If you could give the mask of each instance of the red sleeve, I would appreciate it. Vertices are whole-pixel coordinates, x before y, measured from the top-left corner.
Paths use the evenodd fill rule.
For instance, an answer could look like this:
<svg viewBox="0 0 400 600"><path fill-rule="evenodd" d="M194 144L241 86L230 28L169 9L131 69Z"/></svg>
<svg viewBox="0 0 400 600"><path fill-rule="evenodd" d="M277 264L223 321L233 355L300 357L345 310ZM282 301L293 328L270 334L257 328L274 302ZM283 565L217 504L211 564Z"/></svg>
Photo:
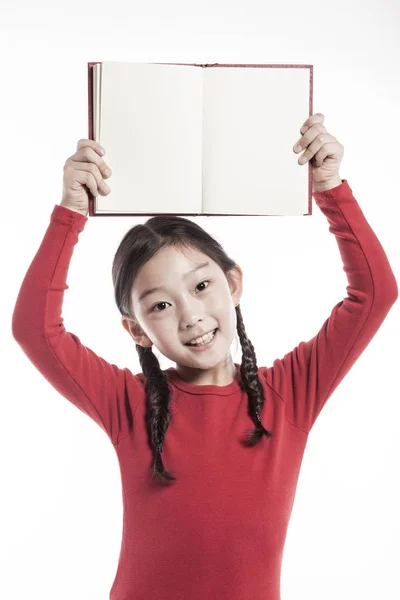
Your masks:
<svg viewBox="0 0 400 600"><path fill-rule="evenodd" d="M367 346L380 327L398 296L398 287L384 250L367 221L346 179L340 185L328 191L313 194L318 206L327 218L330 232L335 235L348 281L347 296L335 305L329 317L315 336L307 342L302 342L281 359L276 359L271 368L263 369L262 373L267 383L284 401L286 419L304 432L309 433L324 405Z"/></svg>
<svg viewBox="0 0 400 600"><path fill-rule="evenodd" d="M23 280L17 299L12 318L12 334L22 350L38 370L59 393L90 417L105 431L114 444L127 435L143 388L141 382L127 369L121 369L98 356L89 348L83 345L78 337L65 329L61 315L65 289L69 287L66 282L70 261L79 235L89 218L59 205L55 205L45 236Z"/></svg>

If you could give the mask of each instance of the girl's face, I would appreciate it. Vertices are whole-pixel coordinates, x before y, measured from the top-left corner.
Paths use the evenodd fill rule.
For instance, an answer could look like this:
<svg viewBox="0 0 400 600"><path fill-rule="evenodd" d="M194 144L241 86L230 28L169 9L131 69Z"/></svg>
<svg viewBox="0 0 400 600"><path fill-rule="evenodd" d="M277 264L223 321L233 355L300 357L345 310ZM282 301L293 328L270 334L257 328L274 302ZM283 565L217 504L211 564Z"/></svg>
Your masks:
<svg viewBox="0 0 400 600"><path fill-rule="evenodd" d="M133 337L136 343L146 347L154 344L162 354L177 364L176 370L185 380L202 385L224 385L232 380L235 369L230 353L230 348L236 332L236 316L235 305L239 304L242 291L242 272L238 264L229 272L229 282L219 266L206 255L194 249L179 249L171 247L163 249L143 266L136 278L132 292L133 319L122 318L123 325ZM211 346L201 351L192 350L184 343L218 328L215 338ZM193 269L204 263L209 263L195 271Z"/></svg>

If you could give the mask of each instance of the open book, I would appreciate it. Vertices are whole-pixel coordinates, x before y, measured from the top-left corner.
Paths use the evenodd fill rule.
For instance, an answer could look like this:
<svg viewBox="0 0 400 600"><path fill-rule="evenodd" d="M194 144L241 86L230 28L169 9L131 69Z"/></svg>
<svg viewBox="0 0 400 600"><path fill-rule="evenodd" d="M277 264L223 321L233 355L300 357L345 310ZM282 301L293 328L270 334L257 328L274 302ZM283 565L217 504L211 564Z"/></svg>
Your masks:
<svg viewBox="0 0 400 600"><path fill-rule="evenodd" d="M107 196L89 197L89 216L154 215L170 214L183 215L312 215L312 173L310 164L300 165L292 147L301 136L300 129L304 121L313 114L312 99L313 65L221 64L132 63L107 61L88 63L89 138L99 142L106 150L105 160L113 172L107 182L112 191Z"/></svg>

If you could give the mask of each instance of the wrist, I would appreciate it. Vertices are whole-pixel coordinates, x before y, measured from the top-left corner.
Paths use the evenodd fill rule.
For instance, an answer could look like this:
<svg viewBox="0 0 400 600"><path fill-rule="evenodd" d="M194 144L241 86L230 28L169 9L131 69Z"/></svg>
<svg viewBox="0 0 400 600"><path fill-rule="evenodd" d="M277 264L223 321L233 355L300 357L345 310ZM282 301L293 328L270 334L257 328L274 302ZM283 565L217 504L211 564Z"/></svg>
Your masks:
<svg viewBox="0 0 400 600"><path fill-rule="evenodd" d="M67 209L80 214L86 217L87 217L88 211L89 210L86 210L84 211L73 207L65 203L61 202L60 205Z"/></svg>
<svg viewBox="0 0 400 600"><path fill-rule="evenodd" d="M321 192L330 190L341 185L342 184L342 180L339 175L337 177L328 182L320 183L322 184L316 184L318 183L313 184L313 190L312 188L313 193L316 192Z"/></svg>

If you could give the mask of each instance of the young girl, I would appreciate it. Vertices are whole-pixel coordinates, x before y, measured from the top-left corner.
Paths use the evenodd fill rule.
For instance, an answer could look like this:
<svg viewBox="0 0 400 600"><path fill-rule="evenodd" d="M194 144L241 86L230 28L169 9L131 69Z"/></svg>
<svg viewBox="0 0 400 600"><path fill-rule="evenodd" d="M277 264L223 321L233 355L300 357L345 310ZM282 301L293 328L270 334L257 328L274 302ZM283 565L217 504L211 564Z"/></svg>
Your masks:
<svg viewBox="0 0 400 600"><path fill-rule="evenodd" d="M298 143L304 156L299 165L311 160L314 201L327 218L330 232L335 235L348 281L348 295L336 305L318 333L307 342L303 342L269 367L258 367L254 348L247 336L239 304L242 292L242 270L214 239L194 222L175 216L156 216L130 229L122 239L114 259L112 273L116 302L125 328L134 340L143 372L136 375L104 360L83 344L75 334L66 331L61 314L68 270L74 248L88 220L88 188L94 196L106 192L104 181L109 175L100 145L89 139L79 141L77 152L65 162L62 203L54 207L47 231L22 283L12 320L13 335L25 354L57 391L104 428L116 450L121 471L124 510L123 537L117 572L110 594L112 600L279 600L282 555L302 459L310 431L325 403L375 335L398 296L397 284L383 248L365 218L346 180L338 176L344 147L323 127L324 116L318 113L305 120ZM242 347L242 364L234 363L229 351L236 330ZM151 345L177 365L162 371Z"/></svg>

